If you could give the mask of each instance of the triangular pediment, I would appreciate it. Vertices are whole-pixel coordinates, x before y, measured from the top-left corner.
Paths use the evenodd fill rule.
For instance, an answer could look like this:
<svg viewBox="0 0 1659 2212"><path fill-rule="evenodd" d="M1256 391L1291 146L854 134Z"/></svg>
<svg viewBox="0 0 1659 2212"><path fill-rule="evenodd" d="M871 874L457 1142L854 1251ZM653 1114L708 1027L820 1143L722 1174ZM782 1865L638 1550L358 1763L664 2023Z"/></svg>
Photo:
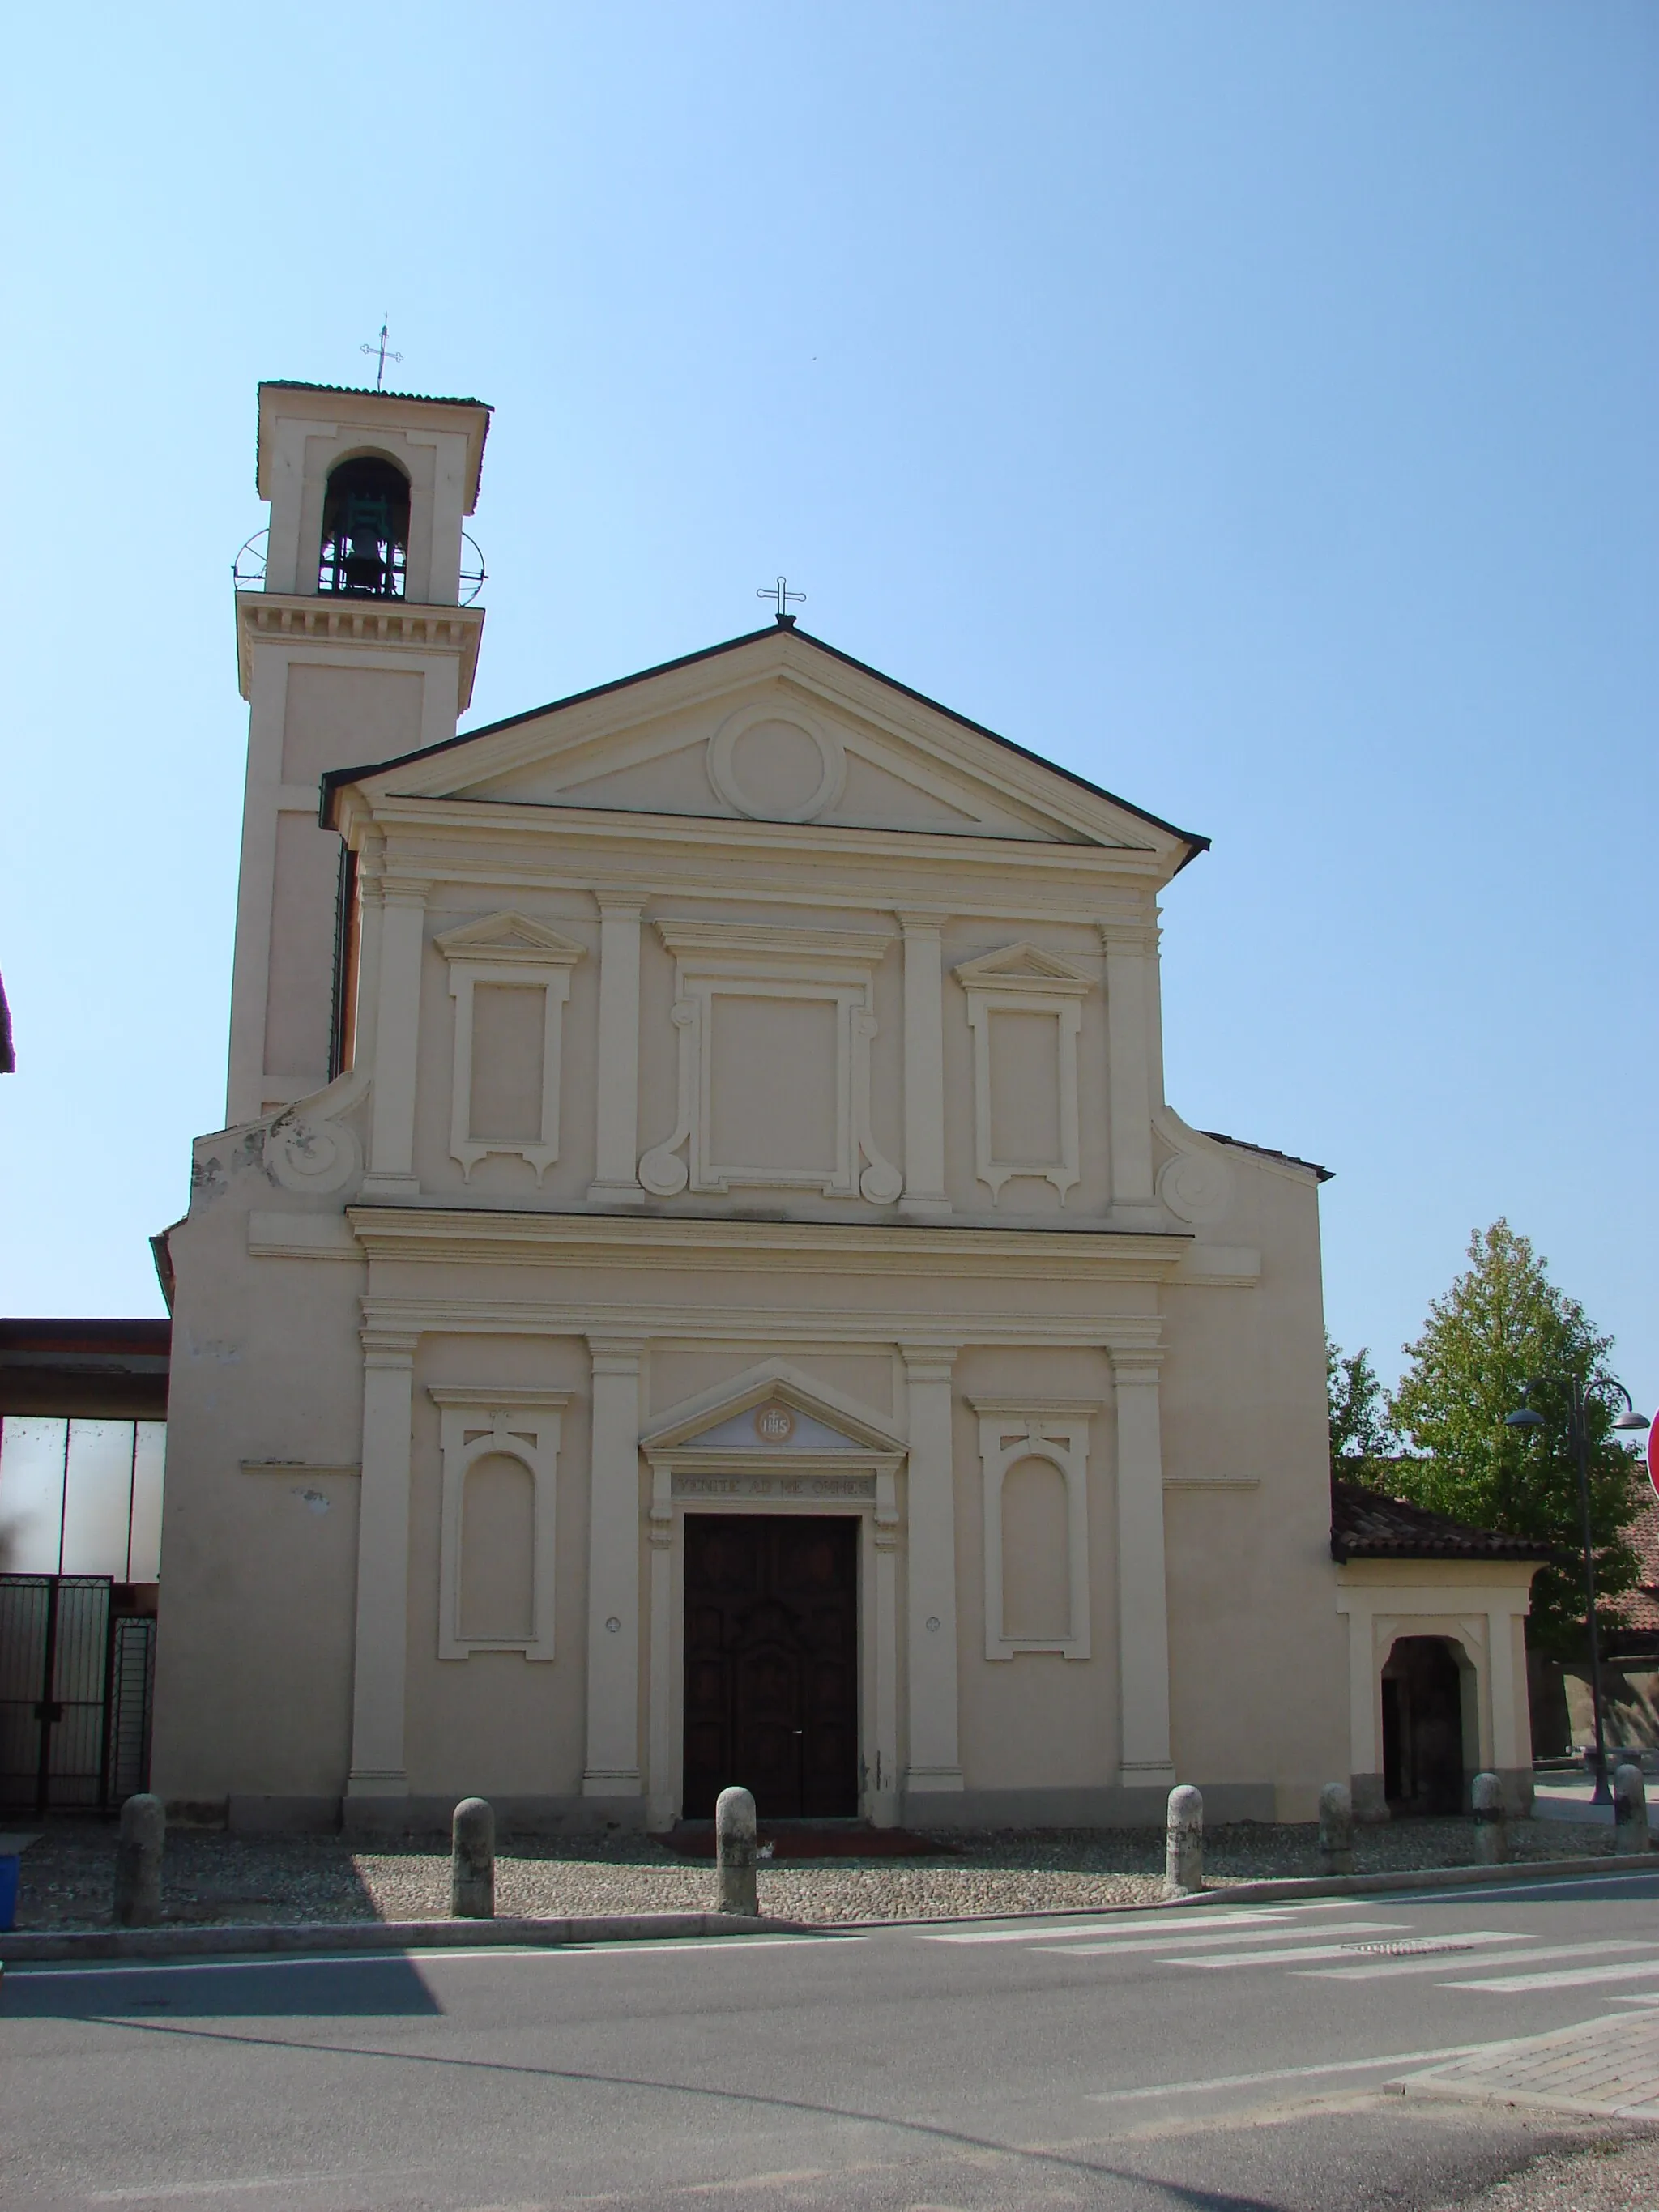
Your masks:
<svg viewBox="0 0 1659 2212"><path fill-rule="evenodd" d="M572 964L585 955L582 945L542 922L514 911L495 913L444 933L435 940L438 948L447 958L561 965Z"/></svg>
<svg viewBox="0 0 1659 2212"><path fill-rule="evenodd" d="M1056 990L1066 994L1091 988L1092 979L1085 969L1061 956L1024 940L959 964L954 971L958 981L966 988L998 988L1021 987L1039 990Z"/></svg>
<svg viewBox="0 0 1659 2212"><path fill-rule="evenodd" d="M788 1453L838 1451L866 1455L903 1451L902 1441L866 1409L781 1360L770 1359L667 1412L640 1439L646 1452L683 1451Z"/></svg>
<svg viewBox="0 0 1659 2212"><path fill-rule="evenodd" d="M330 784L359 783L367 795L675 817L692 817L1102 847L1143 854L1170 872L1203 843L797 632L775 629L520 717L378 768L336 772Z"/></svg>

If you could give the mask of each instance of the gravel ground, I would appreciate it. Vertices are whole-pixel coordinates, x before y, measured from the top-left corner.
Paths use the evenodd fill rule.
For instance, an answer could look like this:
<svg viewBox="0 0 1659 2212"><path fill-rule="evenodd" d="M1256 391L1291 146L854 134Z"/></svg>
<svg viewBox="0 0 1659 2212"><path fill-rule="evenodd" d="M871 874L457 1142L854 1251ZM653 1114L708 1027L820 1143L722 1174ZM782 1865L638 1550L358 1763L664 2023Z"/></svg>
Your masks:
<svg viewBox="0 0 1659 2212"><path fill-rule="evenodd" d="M759 1878L762 1911L809 1921L947 1917L1146 1903L1159 1895L1164 1853L1160 1830L1025 1832L953 1831L936 1857L815 1860L763 1865ZM176 1828L167 1838L163 1902L167 1917L179 1922L223 1923L432 1918L448 1914L448 1853L423 1843L369 1851L337 1838L264 1839ZM712 1909L715 1898L713 1865L682 1860L650 1838L515 1841L507 1838L497 1854L497 1909L503 1916ZM112 1823L53 1822L23 1856L16 1924L21 1929L107 1925L116 1838ZM1206 1837L1206 1875L1211 1885L1320 1872L1316 1826L1246 1823L1213 1827ZM1358 1831L1358 1871L1441 1868L1474 1862L1474 1823L1449 1819L1406 1821ZM1611 1852L1607 1827L1530 1821L1511 1824L1512 1856L1542 1859Z"/></svg>
<svg viewBox="0 0 1659 2212"><path fill-rule="evenodd" d="M1644 2134L1633 2141L1626 2137L1598 2142L1584 2151L1542 2159L1516 2175L1443 2212L1650 2212L1659 2203L1659 2134Z"/></svg>

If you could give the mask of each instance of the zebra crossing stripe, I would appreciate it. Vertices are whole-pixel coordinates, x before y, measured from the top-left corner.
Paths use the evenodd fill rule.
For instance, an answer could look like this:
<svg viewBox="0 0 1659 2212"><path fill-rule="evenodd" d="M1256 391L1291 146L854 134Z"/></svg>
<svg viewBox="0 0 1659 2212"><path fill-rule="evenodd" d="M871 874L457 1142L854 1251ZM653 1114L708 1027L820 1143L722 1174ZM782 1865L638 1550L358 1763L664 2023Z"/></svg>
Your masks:
<svg viewBox="0 0 1659 2212"><path fill-rule="evenodd" d="M1633 1963L1536 1974L1522 1973L1500 1979L1449 1980L1443 1986L1503 1993L1588 1986L1624 1979L1650 1978L1659 1974L1659 1958L1643 1964Z"/></svg>
<svg viewBox="0 0 1659 2212"><path fill-rule="evenodd" d="M1360 1947L1343 1942L1302 1947L1276 1951L1246 1951L1206 1957L1170 1959L1165 1963L1193 1968L1214 1970L1311 1960L1352 1959ZM1526 1934L1490 1930L1478 1930L1443 1936L1415 1938L1401 1933L1401 1940L1413 1953L1457 1952L1495 1943L1529 1943L1533 1939Z"/></svg>
<svg viewBox="0 0 1659 2212"><path fill-rule="evenodd" d="M1616 1953L1626 1957L1633 1951L1659 1949L1659 1945L1621 1939L1545 1947L1506 1958L1498 1954L1459 1960L1456 1971L1465 1972L1492 1966L1528 1968L1534 1964ZM1447 1958L1440 1956L1304 1970L1301 1978L1352 1981L1447 1972ZM1659 2002L1637 1999L1620 2002Z"/></svg>
<svg viewBox="0 0 1659 2212"><path fill-rule="evenodd" d="M1210 1948L1236 1941L1232 1933L1195 1929L1162 1936L1148 1936L1124 1941L1052 1946L1051 1950L1064 1955L1107 1957L1125 1954L1168 1951L1173 1944L1189 1949ZM1330 1924L1318 1931L1322 1936L1369 1934L1402 1936L1409 1923L1364 1920ZM1306 1932L1299 1926L1281 1926L1258 1931L1244 1940L1263 1946L1296 1942ZM1240 1959L1279 1955L1265 1951L1237 1954Z"/></svg>
<svg viewBox="0 0 1659 2212"><path fill-rule="evenodd" d="M1166 1916L1117 1917L1093 1923L950 1932L918 1931L918 1941L963 1945L1057 1942L1070 1938L1146 1934L1166 1929L1165 1941L1183 1940L1186 1929ZM1252 1923L1279 1923L1291 1917L1285 1911L1259 1911L1205 1914L1202 1926L1206 1929L1228 1929Z"/></svg>

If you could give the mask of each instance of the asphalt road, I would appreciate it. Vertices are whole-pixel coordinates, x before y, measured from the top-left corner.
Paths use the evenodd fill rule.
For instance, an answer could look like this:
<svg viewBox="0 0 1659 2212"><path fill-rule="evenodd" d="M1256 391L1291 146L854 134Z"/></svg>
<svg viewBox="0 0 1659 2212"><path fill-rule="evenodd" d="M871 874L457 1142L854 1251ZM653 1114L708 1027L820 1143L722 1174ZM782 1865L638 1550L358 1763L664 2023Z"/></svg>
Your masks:
<svg viewBox="0 0 1659 2212"><path fill-rule="evenodd" d="M1456 2203L1545 2149L1620 2132L1615 2126L1381 2095L1384 2082L1442 2054L1659 2002L1659 1873L1226 1910L918 1928L822 1937L181 1965L12 1967L0 1995L0 2202L14 2206L237 2207L314 2212L388 2207L499 2212L572 2205L967 2209L1063 2205L1335 2212Z"/></svg>

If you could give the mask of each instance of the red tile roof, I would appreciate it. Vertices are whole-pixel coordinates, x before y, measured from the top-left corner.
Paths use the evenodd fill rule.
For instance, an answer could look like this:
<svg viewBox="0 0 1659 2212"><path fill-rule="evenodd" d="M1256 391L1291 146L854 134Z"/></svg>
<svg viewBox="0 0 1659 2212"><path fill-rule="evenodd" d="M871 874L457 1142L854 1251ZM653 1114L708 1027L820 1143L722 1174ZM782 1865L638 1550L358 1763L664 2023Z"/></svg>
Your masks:
<svg viewBox="0 0 1659 2212"><path fill-rule="evenodd" d="M1528 1539L1477 1528L1367 1488L1333 1479L1331 1556L1340 1563L1356 1558L1438 1559L1479 1558L1546 1563L1552 1555L1548 1547Z"/></svg>

